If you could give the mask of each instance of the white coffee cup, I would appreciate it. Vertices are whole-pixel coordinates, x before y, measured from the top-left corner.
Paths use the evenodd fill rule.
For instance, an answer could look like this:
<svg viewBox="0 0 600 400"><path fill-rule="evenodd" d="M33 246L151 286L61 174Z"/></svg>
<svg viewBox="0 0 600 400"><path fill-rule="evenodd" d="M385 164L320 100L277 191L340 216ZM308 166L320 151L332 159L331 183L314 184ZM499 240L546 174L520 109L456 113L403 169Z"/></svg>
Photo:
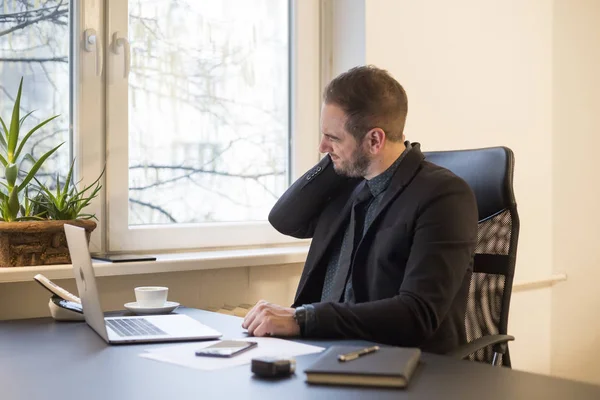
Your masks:
<svg viewBox="0 0 600 400"><path fill-rule="evenodd" d="M163 307L167 301L168 291L168 287L150 286L146 286L142 287L137 287L134 289L136 301L138 306L146 308L152 308Z"/></svg>

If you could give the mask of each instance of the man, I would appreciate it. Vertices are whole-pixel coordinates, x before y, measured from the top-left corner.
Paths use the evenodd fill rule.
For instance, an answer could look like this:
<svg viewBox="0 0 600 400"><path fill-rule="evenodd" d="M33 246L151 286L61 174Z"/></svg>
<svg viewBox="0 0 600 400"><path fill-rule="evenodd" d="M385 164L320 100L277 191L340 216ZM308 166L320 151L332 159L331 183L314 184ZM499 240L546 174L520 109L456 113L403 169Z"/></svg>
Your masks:
<svg viewBox="0 0 600 400"><path fill-rule="evenodd" d="M407 99L403 87L385 71L374 67L356 67L337 77L325 88L321 118L322 138L319 151L327 154L316 166L299 179L283 194L270 213L269 220L278 231L299 238L313 238L292 309L260 301L247 315L242 326L255 336L296 336L328 338L354 338L401 346L417 346L428 352L445 353L466 342L464 319L477 235L477 208L474 196L468 185L449 171L425 161L418 143L405 142L403 133L407 111Z"/></svg>

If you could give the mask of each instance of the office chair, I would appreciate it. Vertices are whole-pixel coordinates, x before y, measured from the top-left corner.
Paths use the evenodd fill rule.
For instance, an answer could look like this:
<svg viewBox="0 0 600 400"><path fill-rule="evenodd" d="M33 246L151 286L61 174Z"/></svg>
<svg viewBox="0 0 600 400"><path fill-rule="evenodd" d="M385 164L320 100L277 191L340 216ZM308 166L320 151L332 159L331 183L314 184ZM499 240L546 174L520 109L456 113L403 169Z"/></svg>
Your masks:
<svg viewBox="0 0 600 400"><path fill-rule="evenodd" d="M459 358L511 367L508 342L515 338L506 334L515 265L519 230L519 219L513 189L514 154L509 148L503 147L477 149L452 151L437 151L424 153L427 161L448 169L466 181L472 189L476 197L479 213L478 236L465 319L465 325L468 343L451 352L450 355Z"/></svg>

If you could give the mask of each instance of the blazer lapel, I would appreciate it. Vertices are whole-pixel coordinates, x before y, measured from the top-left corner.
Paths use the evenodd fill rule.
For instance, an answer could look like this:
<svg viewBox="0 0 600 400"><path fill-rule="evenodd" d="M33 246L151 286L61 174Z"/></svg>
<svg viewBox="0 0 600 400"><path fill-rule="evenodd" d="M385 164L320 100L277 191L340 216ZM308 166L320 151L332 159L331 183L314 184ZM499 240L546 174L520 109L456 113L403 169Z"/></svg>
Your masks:
<svg viewBox="0 0 600 400"><path fill-rule="evenodd" d="M363 179L354 189L340 211L331 210L327 213L322 214L323 221L319 223L328 228L323 237L313 237L311 248L312 254L309 253L310 261L304 264L307 269L303 272L296 294L296 300L303 291L305 286L314 270L321 264L326 251L330 249L331 244L334 238L340 231L349 217L352 205L356 197L366 183Z"/></svg>
<svg viewBox="0 0 600 400"><path fill-rule="evenodd" d="M412 147L400 163L380 204L367 231L364 236L365 238L367 233L375 224L375 223L381 214L390 204L393 200L397 198L400 194L412 180L420 168L421 163L424 159L419 143L413 143Z"/></svg>

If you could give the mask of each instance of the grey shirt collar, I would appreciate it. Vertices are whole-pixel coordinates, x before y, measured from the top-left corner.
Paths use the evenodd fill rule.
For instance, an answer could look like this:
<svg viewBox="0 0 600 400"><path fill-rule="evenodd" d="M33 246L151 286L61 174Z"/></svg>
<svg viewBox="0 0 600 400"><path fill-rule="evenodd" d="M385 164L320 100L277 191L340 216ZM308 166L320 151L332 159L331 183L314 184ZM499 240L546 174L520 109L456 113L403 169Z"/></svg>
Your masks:
<svg viewBox="0 0 600 400"><path fill-rule="evenodd" d="M392 178L401 162L412 147L410 142L406 140L405 144L406 148L401 154L394 162L391 166L382 173L371 179L366 181L373 196L376 197L387 189L392 179Z"/></svg>

